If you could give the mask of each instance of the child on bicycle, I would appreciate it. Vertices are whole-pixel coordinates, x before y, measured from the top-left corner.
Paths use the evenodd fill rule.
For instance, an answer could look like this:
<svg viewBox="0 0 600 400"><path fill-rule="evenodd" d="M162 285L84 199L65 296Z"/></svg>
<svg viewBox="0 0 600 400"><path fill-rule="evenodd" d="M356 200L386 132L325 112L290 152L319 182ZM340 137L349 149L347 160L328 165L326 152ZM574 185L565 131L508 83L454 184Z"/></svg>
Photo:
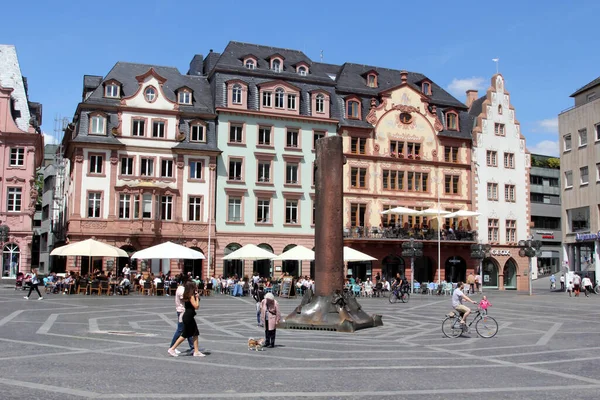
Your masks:
<svg viewBox="0 0 600 400"><path fill-rule="evenodd" d="M487 310L491 305L491 303L487 300L487 296L483 295L482 299L479 304L480 309L481 307L482 312L484 315L487 314Z"/></svg>

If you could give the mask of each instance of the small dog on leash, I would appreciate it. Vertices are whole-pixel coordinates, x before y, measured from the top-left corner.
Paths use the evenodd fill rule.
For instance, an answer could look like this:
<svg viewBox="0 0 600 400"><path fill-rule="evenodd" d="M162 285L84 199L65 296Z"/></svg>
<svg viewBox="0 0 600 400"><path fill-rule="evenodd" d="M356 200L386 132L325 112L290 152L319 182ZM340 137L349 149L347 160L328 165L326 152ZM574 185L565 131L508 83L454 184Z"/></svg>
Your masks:
<svg viewBox="0 0 600 400"><path fill-rule="evenodd" d="M248 350L260 351L264 351L263 350L265 339L263 338L259 339L249 338L248 341Z"/></svg>

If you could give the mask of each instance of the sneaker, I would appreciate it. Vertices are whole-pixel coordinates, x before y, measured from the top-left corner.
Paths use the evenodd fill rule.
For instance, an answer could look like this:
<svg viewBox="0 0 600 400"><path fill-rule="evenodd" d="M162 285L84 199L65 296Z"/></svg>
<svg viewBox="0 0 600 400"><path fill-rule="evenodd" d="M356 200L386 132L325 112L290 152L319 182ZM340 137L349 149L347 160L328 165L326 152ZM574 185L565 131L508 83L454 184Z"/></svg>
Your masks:
<svg viewBox="0 0 600 400"><path fill-rule="evenodd" d="M176 354L182 354L180 353L182 352L177 349L174 350Z"/></svg>
<svg viewBox="0 0 600 400"><path fill-rule="evenodd" d="M29 297L28 296L24 296L24 299L29 300Z"/></svg>
<svg viewBox="0 0 600 400"><path fill-rule="evenodd" d="M205 354L204 354L200 352L194 352L193 355L195 357L205 357Z"/></svg>
<svg viewBox="0 0 600 400"><path fill-rule="evenodd" d="M173 357L178 357L178 355L175 350L169 349L168 350L168 354Z"/></svg>
<svg viewBox="0 0 600 400"><path fill-rule="evenodd" d="M43 300L43 297L39 297L38 300Z"/></svg>

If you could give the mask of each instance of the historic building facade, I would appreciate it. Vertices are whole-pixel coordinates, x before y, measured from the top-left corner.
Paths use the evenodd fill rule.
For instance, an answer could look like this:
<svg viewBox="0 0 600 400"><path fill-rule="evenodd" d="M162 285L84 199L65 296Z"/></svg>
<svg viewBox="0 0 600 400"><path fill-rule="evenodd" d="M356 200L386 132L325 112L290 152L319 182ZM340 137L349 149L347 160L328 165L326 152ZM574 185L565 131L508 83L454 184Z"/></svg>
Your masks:
<svg viewBox="0 0 600 400"><path fill-rule="evenodd" d="M491 85L485 96L477 99L477 93L472 91L467 92L467 103L470 107L470 113L475 119L473 138L474 190L473 194L474 208L481 214L475 218L475 228L482 243L490 244L492 248L490 257L482 261L484 287L525 290L528 285L529 258L519 256L518 240L528 240L530 233L530 155L526 147L525 137L521 134L519 122L516 120L515 111L511 104L509 92L505 90L504 79L499 73L491 78ZM532 265L537 265L535 258Z"/></svg>
<svg viewBox="0 0 600 400"><path fill-rule="evenodd" d="M176 68L118 62L106 76L84 76L83 102L78 106L73 122L65 132L63 143L70 167L67 190L68 236L70 243L93 237L125 249L129 253L169 240L200 250L210 259L211 249L210 243L214 240L213 198L218 150L215 135L215 116L209 86L205 77L182 75ZM153 272L184 269L198 275L204 275L201 261L180 265L163 260L154 260L146 267ZM67 263L67 269L87 272L92 268L112 269L114 260L94 259L91 266L86 258L79 260L72 258ZM119 258L119 266L128 260Z"/></svg>
<svg viewBox="0 0 600 400"><path fill-rule="evenodd" d="M36 183L36 169L41 165L43 157L43 137L40 129L42 109L40 104L29 102L26 79L22 77L15 47L10 45L0 45L0 225L8 227L10 231L7 238L0 243L1 249L2 278L14 278L20 272L27 273L31 268L33 229L33 217L35 213L38 194Z"/></svg>

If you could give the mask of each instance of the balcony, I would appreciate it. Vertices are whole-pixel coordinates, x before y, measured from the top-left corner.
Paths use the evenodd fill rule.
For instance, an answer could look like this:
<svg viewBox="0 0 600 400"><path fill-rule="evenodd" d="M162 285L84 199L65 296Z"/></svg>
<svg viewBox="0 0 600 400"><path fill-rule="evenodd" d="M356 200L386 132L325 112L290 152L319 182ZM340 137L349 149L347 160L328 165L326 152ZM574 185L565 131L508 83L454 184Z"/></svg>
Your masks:
<svg viewBox="0 0 600 400"><path fill-rule="evenodd" d="M438 231L435 229L411 229L391 227L383 228L379 228L375 227L366 229L362 227L344 228L344 239L366 239L389 240L409 240L411 239L429 241L438 241ZM446 242L477 242L477 231L460 231L450 232L442 229L441 234L441 241Z"/></svg>
<svg viewBox="0 0 600 400"><path fill-rule="evenodd" d="M175 221L168 221L148 219L137 220L101 219L78 219L72 218L69 222L69 234L74 234L84 236L151 236L192 237L208 236L208 223ZM211 227L211 235L215 234L214 223Z"/></svg>

